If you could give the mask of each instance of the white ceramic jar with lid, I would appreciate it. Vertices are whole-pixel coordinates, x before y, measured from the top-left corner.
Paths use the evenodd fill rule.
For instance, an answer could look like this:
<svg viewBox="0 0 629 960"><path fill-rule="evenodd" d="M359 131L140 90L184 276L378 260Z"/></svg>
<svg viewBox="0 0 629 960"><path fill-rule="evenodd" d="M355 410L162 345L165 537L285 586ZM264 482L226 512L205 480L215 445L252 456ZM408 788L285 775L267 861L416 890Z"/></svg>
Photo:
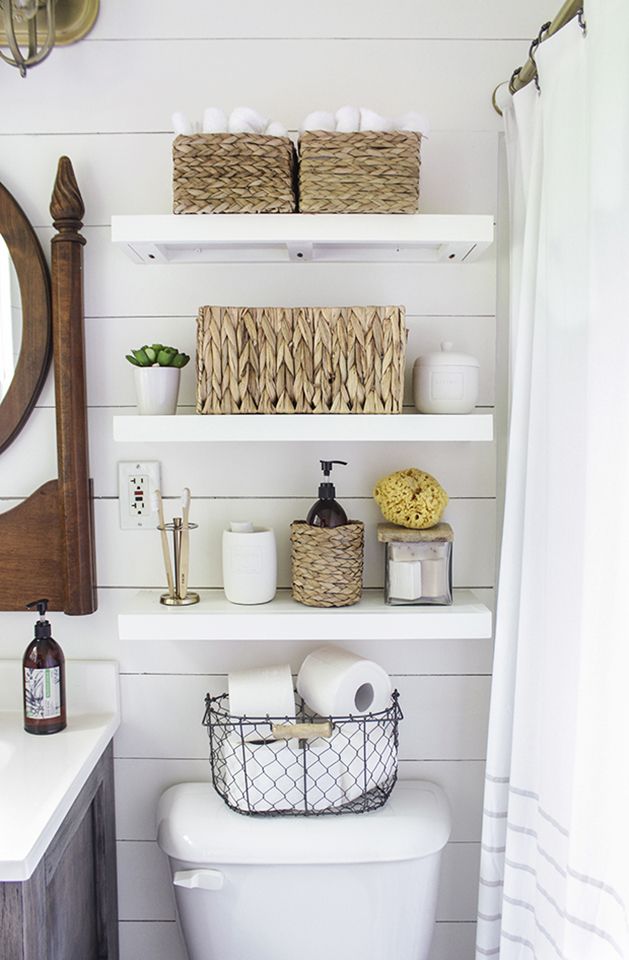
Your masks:
<svg viewBox="0 0 629 960"><path fill-rule="evenodd" d="M429 414L464 414L472 412L478 400L479 386L479 362L474 356L452 351L452 342L446 341L441 344L441 351L426 354L417 358L413 368L413 394L415 407L419 412Z"/></svg>

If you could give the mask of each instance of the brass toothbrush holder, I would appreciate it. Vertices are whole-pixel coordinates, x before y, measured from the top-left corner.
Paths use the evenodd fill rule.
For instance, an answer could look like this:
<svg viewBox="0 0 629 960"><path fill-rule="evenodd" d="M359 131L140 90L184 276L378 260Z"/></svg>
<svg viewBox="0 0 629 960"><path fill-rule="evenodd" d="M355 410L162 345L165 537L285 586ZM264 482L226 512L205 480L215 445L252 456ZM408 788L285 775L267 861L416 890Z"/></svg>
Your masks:
<svg viewBox="0 0 629 960"><path fill-rule="evenodd" d="M188 566L188 556L182 557L182 547L184 528L182 518L176 516L171 523L167 523L158 526L157 530L172 532L173 536L174 582L173 592L169 591L160 595L160 603L171 606L183 606L199 603L200 597L198 593L188 590L186 586L182 589L182 571L184 575L183 583L187 585ZM198 524L188 523L187 530L193 530L198 528ZM185 568L182 567L182 562Z"/></svg>

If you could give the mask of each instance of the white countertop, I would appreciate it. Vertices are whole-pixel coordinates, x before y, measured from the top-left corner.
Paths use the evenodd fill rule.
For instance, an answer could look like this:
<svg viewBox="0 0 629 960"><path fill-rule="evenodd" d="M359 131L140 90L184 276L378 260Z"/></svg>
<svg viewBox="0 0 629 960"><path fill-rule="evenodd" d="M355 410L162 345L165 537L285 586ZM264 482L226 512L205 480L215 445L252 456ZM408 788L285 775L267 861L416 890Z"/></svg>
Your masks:
<svg viewBox="0 0 629 960"><path fill-rule="evenodd" d="M66 664L66 682L67 728L60 733L44 736L29 735L23 728L21 661L0 661L0 881L23 881L30 877L62 822L118 727L120 722L118 666L116 662L68 660Z"/></svg>

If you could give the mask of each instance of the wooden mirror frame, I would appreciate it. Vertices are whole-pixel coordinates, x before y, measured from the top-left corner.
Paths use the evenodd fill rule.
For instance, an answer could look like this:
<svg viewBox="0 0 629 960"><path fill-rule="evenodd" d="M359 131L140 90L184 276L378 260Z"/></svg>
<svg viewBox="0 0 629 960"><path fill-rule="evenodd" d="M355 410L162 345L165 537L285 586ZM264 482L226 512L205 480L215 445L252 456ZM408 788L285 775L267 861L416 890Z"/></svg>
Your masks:
<svg viewBox="0 0 629 960"><path fill-rule="evenodd" d="M39 597L48 597L50 609L73 615L89 614L96 610L94 543L91 482L89 478L83 318L83 248L85 241L81 234L84 206L69 157L62 157L59 162L50 208L56 233L51 242L52 333L55 384L58 478L47 482L16 507L0 516L0 610L23 610L28 602ZM30 245L21 250L15 244L12 254L21 265L34 250Z"/></svg>
<svg viewBox="0 0 629 960"><path fill-rule="evenodd" d="M11 443L25 424L45 382L51 357L52 337L50 278L44 255L36 235L27 217L12 195L0 183L0 233L8 248L17 274L21 298L22 320L22 337L20 351L12 382L5 396L0 403L0 453Z"/></svg>

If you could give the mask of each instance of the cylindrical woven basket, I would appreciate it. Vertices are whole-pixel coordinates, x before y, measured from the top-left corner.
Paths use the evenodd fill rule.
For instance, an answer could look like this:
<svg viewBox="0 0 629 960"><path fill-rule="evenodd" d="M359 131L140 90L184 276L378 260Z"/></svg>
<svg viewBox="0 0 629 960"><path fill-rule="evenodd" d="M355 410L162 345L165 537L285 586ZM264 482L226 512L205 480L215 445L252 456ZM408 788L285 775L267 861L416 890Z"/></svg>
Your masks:
<svg viewBox="0 0 629 960"><path fill-rule="evenodd" d="M392 413L400 413L402 408L406 343L405 311L403 307L291 308L251 308L204 306L199 309L197 332L197 412L207 414L270 413Z"/></svg>
<svg viewBox="0 0 629 960"><path fill-rule="evenodd" d="M302 520L291 523L292 597L304 605L319 607L338 607L352 605L360 600L362 593L364 538L364 526L362 522L351 521L344 525L333 528L324 528L312 526Z"/></svg>
<svg viewBox="0 0 629 960"><path fill-rule="evenodd" d="M342 133L322 131L307 131L301 134L299 145L299 211L305 213L418 213L421 134L407 131Z"/></svg>
<svg viewBox="0 0 629 960"><path fill-rule="evenodd" d="M253 134L213 134L178 135L173 142L173 213L178 214L219 213L292 213L296 211L295 169L296 164L295 151L290 138Z"/></svg>

